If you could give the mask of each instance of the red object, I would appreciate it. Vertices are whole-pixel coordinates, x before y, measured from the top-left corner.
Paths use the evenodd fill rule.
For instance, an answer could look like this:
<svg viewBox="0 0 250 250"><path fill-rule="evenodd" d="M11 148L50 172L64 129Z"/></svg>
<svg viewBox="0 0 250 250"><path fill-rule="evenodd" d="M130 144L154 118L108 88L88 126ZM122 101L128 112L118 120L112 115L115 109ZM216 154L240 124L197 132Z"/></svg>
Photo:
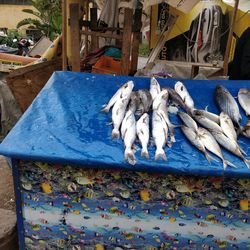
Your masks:
<svg viewBox="0 0 250 250"><path fill-rule="evenodd" d="M121 61L112 57L106 56L101 56L100 58L92 68L92 72L95 73L107 74L111 74L120 75L121 73Z"/></svg>

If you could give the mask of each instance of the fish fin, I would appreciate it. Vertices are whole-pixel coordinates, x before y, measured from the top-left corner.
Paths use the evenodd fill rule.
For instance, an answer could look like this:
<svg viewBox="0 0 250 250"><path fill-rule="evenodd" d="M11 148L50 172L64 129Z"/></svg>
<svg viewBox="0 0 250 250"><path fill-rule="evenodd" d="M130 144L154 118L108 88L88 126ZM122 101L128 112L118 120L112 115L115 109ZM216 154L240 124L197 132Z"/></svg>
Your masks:
<svg viewBox="0 0 250 250"><path fill-rule="evenodd" d="M134 154L131 148L126 148L124 153L124 157L126 161L128 161L129 164L134 165L136 164L136 159Z"/></svg>
<svg viewBox="0 0 250 250"><path fill-rule="evenodd" d="M250 160L245 159L243 160L248 169L250 169Z"/></svg>
<svg viewBox="0 0 250 250"><path fill-rule="evenodd" d="M236 166L232 163L226 160L223 161L223 167L225 171L228 165L229 166L230 166L234 168L237 168L237 166Z"/></svg>
<svg viewBox="0 0 250 250"><path fill-rule="evenodd" d="M112 139L116 138L119 139L120 138L120 134L119 130L114 128L112 131Z"/></svg>
<svg viewBox="0 0 250 250"><path fill-rule="evenodd" d="M210 161L215 160L212 156L205 151L204 156L205 154L205 157L209 163L210 165L211 163L212 162Z"/></svg>
<svg viewBox="0 0 250 250"><path fill-rule="evenodd" d="M240 146L239 148L240 152L245 156L247 156L247 154Z"/></svg>
<svg viewBox="0 0 250 250"><path fill-rule="evenodd" d="M161 149L156 149L155 155L155 159L156 161L161 158L165 161L167 161L167 157L165 153L163 148L159 148Z"/></svg>
<svg viewBox="0 0 250 250"><path fill-rule="evenodd" d="M149 155L147 148L146 149L142 149L141 154L141 158L144 158L149 159L150 158Z"/></svg>
<svg viewBox="0 0 250 250"><path fill-rule="evenodd" d="M109 126L113 124L113 121L111 121L106 124Z"/></svg>
<svg viewBox="0 0 250 250"><path fill-rule="evenodd" d="M239 135L240 134L244 131L244 127L239 125L237 129L236 130L237 138Z"/></svg>
<svg viewBox="0 0 250 250"><path fill-rule="evenodd" d="M205 112L206 110L208 113L208 109L209 105L208 104L205 108Z"/></svg>
<svg viewBox="0 0 250 250"><path fill-rule="evenodd" d="M108 113L110 108L109 108L107 104L103 105L103 108L101 110L101 112Z"/></svg>

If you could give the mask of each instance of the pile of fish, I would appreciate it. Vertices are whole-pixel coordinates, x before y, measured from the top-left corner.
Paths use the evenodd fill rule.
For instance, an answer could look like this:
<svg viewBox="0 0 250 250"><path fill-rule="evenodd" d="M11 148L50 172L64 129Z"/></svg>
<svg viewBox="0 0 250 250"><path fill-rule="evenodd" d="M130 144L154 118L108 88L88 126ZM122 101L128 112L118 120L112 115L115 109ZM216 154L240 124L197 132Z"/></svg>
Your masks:
<svg viewBox="0 0 250 250"><path fill-rule="evenodd" d="M207 151L211 152L222 160L224 169L228 166L236 168L236 166L225 159L220 147L222 147L226 149L243 160L247 167L250 168L250 160L245 158L246 154L237 142L237 138L240 133L250 139L250 119L245 126L240 126L241 116L237 102L227 89L221 85L218 85L215 90L215 99L221 113L218 115L205 110L196 109L193 100L184 84L178 81L173 88L168 87L162 88L155 78L151 78L150 86L150 90L142 89L133 92L134 86L133 81L129 81L119 88L112 98L104 105L103 112L108 112L112 107L112 122L113 126L112 135L112 139L116 138L120 139L120 131L125 147L124 158L132 165L136 164L135 150L134 146L137 136L141 145L141 157L149 159L148 146L151 137L156 148L154 160L162 159L167 161L167 157L164 150L165 146L171 147L175 141L174 128L179 126L183 133L193 146L203 153L209 162L214 159ZM240 89L238 95L238 100L241 106L245 110L246 115L250 115L250 90L246 89ZM184 124L180 125L173 125L168 116L170 103L180 106L185 112L180 111L176 112ZM152 118L150 127L150 115L152 112Z"/></svg>

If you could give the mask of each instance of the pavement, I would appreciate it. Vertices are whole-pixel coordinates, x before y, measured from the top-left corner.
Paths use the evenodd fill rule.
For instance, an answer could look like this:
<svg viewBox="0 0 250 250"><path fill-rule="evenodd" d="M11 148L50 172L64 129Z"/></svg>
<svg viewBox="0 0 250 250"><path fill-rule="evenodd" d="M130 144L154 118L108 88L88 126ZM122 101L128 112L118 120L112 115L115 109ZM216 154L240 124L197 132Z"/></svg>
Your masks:
<svg viewBox="0 0 250 250"><path fill-rule="evenodd" d="M0 250L13 250L18 249L17 244L16 221L15 203L15 199L13 181L11 170L6 160L3 156L0 156Z"/></svg>

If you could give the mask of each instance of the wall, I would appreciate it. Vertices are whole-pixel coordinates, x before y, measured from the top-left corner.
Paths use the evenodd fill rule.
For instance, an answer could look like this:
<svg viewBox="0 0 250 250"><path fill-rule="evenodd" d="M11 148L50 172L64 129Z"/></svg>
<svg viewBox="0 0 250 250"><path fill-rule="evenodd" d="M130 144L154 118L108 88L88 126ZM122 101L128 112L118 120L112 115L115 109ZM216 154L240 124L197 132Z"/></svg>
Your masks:
<svg viewBox="0 0 250 250"><path fill-rule="evenodd" d="M34 16L23 12L22 10L25 9L32 9L33 7L29 5L14 5L0 4L0 28L16 29L16 27L17 23L25 18L30 18L28 17L34 18ZM23 29L25 28L20 28Z"/></svg>

